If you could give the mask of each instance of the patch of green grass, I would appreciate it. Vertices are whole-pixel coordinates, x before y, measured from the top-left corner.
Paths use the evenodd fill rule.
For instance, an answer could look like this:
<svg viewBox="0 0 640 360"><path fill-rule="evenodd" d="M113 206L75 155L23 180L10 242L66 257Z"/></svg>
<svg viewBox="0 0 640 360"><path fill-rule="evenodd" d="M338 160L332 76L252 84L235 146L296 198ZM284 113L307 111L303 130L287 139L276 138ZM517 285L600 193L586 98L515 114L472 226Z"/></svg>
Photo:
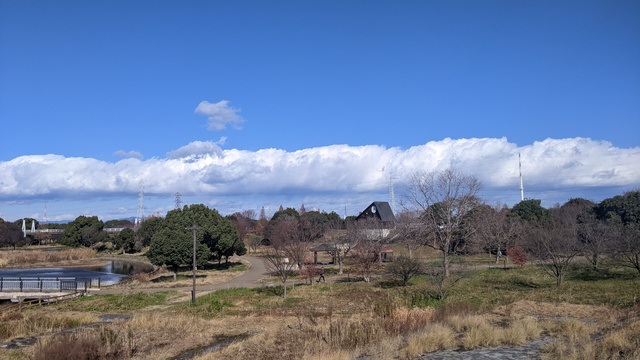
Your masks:
<svg viewBox="0 0 640 360"><path fill-rule="evenodd" d="M408 308L416 308L438 307L442 305L442 301L435 298L433 291L424 286L413 286L411 287L405 287L401 289L398 293L399 299L399 303L404 306Z"/></svg>
<svg viewBox="0 0 640 360"><path fill-rule="evenodd" d="M458 282L445 302L461 302L471 304L482 309L486 309L524 299L551 302L566 302L578 304L619 306L625 307L633 305L640 297L640 277L635 276L625 269L611 269L605 272L597 273L578 267L570 272L559 288L555 286L555 280L549 276L538 266L529 265L521 268L510 268L505 270L497 268L476 270Z"/></svg>
<svg viewBox="0 0 640 360"><path fill-rule="evenodd" d="M193 315L197 315L203 317L213 317L225 314L227 310L235 307L235 303L239 301L246 301L256 297L257 293L255 289L243 288L235 288L231 289L221 289L196 298L196 302L192 303L190 301L178 305L179 310Z"/></svg>
<svg viewBox="0 0 640 360"><path fill-rule="evenodd" d="M220 263L216 262L211 262L204 266L203 270L211 270L229 272L238 272L247 270L247 266L240 262L232 262L226 263L223 261Z"/></svg>
<svg viewBox="0 0 640 360"><path fill-rule="evenodd" d="M151 293L115 294L86 296L70 301L56 305L66 310L79 311L119 312L124 311L130 311L140 309L151 306L162 305L166 304L168 298L177 294L175 291L166 291L162 292Z"/></svg>

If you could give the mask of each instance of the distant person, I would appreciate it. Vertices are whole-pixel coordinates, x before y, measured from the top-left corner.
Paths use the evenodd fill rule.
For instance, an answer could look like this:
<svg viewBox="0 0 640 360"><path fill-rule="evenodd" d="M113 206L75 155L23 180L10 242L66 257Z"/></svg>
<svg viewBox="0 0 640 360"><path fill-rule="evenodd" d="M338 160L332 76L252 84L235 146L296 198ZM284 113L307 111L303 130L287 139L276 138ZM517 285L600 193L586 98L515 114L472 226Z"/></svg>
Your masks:
<svg viewBox="0 0 640 360"><path fill-rule="evenodd" d="M320 267L319 272L319 279L317 280L318 284L320 281L325 282L324 272L324 268L322 267Z"/></svg>

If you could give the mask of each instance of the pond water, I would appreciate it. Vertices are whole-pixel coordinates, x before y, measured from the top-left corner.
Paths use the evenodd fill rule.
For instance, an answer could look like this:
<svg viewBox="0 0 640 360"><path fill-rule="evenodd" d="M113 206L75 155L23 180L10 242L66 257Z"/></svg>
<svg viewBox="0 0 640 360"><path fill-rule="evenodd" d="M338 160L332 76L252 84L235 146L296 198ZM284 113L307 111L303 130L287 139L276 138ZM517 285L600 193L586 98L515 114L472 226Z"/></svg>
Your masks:
<svg viewBox="0 0 640 360"><path fill-rule="evenodd" d="M101 285L111 285L119 283L120 280L127 276L143 272L154 270L152 265L139 262L132 262L121 260L109 260L105 266L66 268L41 268L19 269L12 269L0 270L0 277L37 277L46 278L64 277L87 278L100 278Z"/></svg>

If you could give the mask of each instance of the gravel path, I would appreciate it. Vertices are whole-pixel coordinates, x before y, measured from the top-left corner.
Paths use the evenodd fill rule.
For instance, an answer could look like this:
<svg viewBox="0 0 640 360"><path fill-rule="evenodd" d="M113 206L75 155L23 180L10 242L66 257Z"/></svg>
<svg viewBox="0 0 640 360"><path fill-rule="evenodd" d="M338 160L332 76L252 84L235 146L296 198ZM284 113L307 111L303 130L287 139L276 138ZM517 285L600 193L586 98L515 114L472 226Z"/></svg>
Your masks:
<svg viewBox="0 0 640 360"><path fill-rule="evenodd" d="M252 288L259 287L263 285L260 281L264 278L268 276L268 271L262 259L256 257L246 256L240 258L250 263L248 270L241 275L223 283L213 284L196 285L196 293L197 295L221 289L236 288ZM172 288L163 287L155 288L134 289L126 290L132 292L151 293L171 290L189 292L192 290L192 286L185 286ZM124 289L108 288L93 292L96 294L121 294Z"/></svg>
<svg viewBox="0 0 640 360"><path fill-rule="evenodd" d="M500 360L504 359L515 360L519 360L540 359L540 348L545 345L551 342L552 338L542 338L544 339L535 340L527 344L519 346L507 347L482 348L468 351L454 350L448 350L435 352L418 357L419 360Z"/></svg>

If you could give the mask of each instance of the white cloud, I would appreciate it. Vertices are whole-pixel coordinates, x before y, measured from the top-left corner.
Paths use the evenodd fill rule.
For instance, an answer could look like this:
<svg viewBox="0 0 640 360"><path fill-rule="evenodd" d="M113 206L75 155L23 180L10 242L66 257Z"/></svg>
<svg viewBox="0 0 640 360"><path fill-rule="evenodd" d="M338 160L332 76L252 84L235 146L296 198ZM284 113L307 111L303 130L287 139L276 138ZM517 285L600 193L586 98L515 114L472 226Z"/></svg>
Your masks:
<svg viewBox="0 0 640 360"><path fill-rule="evenodd" d="M225 136L218 142L204 141L195 141L188 144L176 150L167 153L168 159L195 159L199 157L206 156L222 156L222 150L218 144L223 144L226 140Z"/></svg>
<svg viewBox="0 0 640 360"><path fill-rule="evenodd" d="M129 151L127 152L123 150L119 150L115 152L114 151L114 155L119 156L117 157L128 158L143 159L143 157L141 153L136 151Z"/></svg>
<svg viewBox="0 0 640 360"><path fill-rule="evenodd" d="M277 149L264 149L256 151L222 150L217 143L196 141L169 153L167 158L142 160L131 158L112 163L88 158L69 158L57 155L41 155L23 156L0 164L0 205L17 199L68 198L97 199L125 197L135 210L140 180L144 180L145 193L163 197L170 204L172 194L178 192L197 201L216 207L223 213L244 208L258 209L262 206L299 206L303 201L308 208L320 208L328 211L339 210L344 206L356 207L374 200L387 200L389 177L394 178L398 200L401 196L404 181L416 170L432 171L454 166L463 172L477 176L484 184L484 193L488 200L498 200L511 205L519 200L518 151L522 156L522 167L526 197L542 199L548 206L556 202L564 202L572 197L584 197L597 200L640 187L640 148L620 149L607 142L582 138L548 139L520 147L504 139L482 138L433 141L407 149L391 148L376 145L362 146L334 145L289 152ZM4 213L10 207L2 205Z"/></svg>
<svg viewBox="0 0 640 360"><path fill-rule="evenodd" d="M239 115L240 109L231 107L228 100L222 100L216 103L211 103L207 101L202 101L195 110L196 113L207 116L207 128L210 130L214 130L219 131L225 129L228 123L237 129L240 129L245 120Z"/></svg>

